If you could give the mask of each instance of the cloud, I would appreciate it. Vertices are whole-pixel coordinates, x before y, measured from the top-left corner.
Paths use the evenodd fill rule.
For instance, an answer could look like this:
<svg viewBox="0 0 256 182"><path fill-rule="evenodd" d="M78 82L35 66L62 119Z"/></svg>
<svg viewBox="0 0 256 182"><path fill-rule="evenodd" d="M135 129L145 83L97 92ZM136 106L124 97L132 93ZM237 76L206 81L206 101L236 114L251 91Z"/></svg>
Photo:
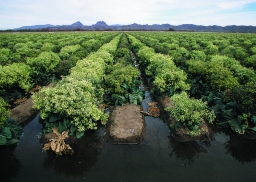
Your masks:
<svg viewBox="0 0 256 182"><path fill-rule="evenodd" d="M249 6L256 1L256 0L213 0L209 1L201 0L194 1L188 0L129 0L131 1L123 0L53 0L2 0L0 3L0 18L1 20L0 29L15 28L25 25L46 24L48 23L56 25L69 24L79 21L86 25L90 25L102 20L109 24L129 24L133 23L150 24L164 24L162 23L179 24L190 23L206 25L211 24L223 25L228 24L249 24L256 25L256 21L253 17L256 17L256 11L246 12L244 7ZM244 19L239 18L237 13L238 9L244 17ZM233 19L229 17L234 17Z"/></svg>
<svg viewBox="0 0 256 182"><path fill-rule="evenodd" d="M238 9L236 8L240 9L244 7L244 6L252 3L256 3L256 0L228 0L230 1L226 1L220 2L218 6L222 9Z"/></svg>

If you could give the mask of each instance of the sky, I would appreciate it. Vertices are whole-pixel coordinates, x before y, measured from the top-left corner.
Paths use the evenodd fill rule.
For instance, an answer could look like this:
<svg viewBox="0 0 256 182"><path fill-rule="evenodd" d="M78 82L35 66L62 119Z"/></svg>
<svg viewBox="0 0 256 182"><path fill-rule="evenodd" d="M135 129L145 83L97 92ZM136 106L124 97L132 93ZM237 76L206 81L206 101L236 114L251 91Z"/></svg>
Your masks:
<svg viewBox="0 0 256 182"><path fill-rule="evenodd" d="M173 25L189 24L204 25L218 25L222 26L231 25L249 25L256 26L256 0L198 0L194 1L188 0L0 0L0 29L2 30L16 28L23 26L51 24L54 25L69 25L77 21L79 21L85 25L90 25L94 24L98 21L105 21L108 25L119 24L126 25L135 23L142 24L163 24L167 23Z"/></svg>

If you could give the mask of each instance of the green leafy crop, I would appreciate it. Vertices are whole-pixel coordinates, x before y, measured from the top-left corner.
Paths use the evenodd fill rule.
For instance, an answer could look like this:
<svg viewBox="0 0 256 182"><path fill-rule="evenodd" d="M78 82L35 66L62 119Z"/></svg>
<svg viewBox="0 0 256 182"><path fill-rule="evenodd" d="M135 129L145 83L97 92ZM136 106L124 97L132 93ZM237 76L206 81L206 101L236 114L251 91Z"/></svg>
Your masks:
<svg viewBox="0 0 256 182"><path fill-rule="evenodd" d="M173 107L168 107L164 109L169 112L183 127L189 128L187 129L192 130L196 127L200 126L203 121L203 120L207 120L211 124L215 118L215 115L213 111L209 111L206 103L201 100L190 98L186 92L182 92L179 94L174 94L171 98L172 104L173 102Z"/></svg>
<svg viewBox="0 0 256 182"><path fill-rule="evenodd" d="M4 100L0 97L0 128L2 128L6 120L9 116L10 112L7 108L7 105Z"/></svg>

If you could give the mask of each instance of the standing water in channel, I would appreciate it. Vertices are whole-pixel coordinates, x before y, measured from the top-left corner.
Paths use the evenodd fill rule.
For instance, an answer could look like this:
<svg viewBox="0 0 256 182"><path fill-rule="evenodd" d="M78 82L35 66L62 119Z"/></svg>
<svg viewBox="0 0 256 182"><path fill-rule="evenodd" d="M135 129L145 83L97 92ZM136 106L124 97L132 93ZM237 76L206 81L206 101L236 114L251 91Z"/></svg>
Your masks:
<svg viewBox="0 0 256 182"><path fill-rule="evenodd" d="M36 181L40 182L47 181L88 181L92 182L107 181L111 182L130 181L145 181L149 182L162 181L240 181L255 181L256 177L255 169L256 165L256 145L255 141L242 138L236 134L215 129L213 141L208 142L195 141L185 142L178 142L172 137L168 127L161 119L149 116L145 116L146 127L145 138L139 145L113 145L106 141L106 128L102 127L95 131L88 131L82 139L78 140L74 147L75 152L73 156L68 155L58 156L53 151L42 152L42 145L40 142L41 130L41 126L38 122L39 116L37 116L28 124L24 128L24 134L17 146L0 147L1 159L1 176L4 182L15 181L19 182ZM147 102L151 102L150 94L146 91L142 106L145 111L147 108Z"/></svg>

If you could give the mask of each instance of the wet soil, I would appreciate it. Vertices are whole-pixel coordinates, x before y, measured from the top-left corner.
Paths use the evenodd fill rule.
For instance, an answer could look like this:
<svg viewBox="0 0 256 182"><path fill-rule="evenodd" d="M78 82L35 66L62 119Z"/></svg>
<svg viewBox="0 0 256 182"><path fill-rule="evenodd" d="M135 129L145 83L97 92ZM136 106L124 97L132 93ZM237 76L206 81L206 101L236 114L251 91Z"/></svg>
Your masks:
<svg viewBox="0 0 256 182"><path fill-rule="evenodd" d="M140 143L143 138L144 138L145 124L143 116L141 113L141 107L136 105L131 104L127 104L127 105L115 107L110 116L110 120L111 122L109 128L109 133L112 140L112 143L117 144L136 144Z"/></svg>
<svg viewBox="0 0 256 182"><path fill-rule="evenodd" d="M16 120L20 125L24 126L26 124L38 114L38 111L36 109L32 108L33 104L33 102L32 98L30 98L25 101L21 103L17 106L11 110L11 113L10 118L12 118Z"/></svg>

